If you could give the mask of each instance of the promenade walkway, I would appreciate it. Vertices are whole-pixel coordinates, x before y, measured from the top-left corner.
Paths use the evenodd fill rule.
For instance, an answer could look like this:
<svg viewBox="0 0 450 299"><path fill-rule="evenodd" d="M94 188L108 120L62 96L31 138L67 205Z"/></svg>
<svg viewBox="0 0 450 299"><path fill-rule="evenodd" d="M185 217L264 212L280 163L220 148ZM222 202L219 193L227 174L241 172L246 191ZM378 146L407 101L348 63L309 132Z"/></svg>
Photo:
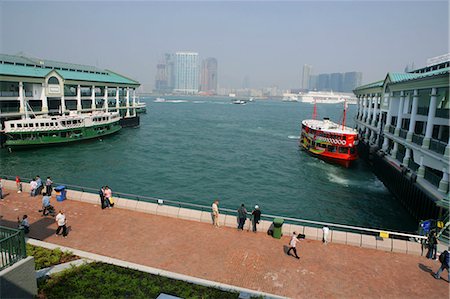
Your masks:
<svg viewBox="0 0 450 299"><path fill-rule="evenodd" d="M294 298L449 298L449 284L442 279L438 281L432 277L432 271L439 269L439 262L428 260L424 257L361 248L337 244L323 245L320 241L305 240L299 244L300 261L285 254L289 237L284 237L280 240L268 236L264 233L255 233L223 227L215 228L210 224L147 214L118 208L101 210L97 205L68 200L59 203L52 197L52 202L57 210L65 209L70 229L69 237L65 238L55 236L56 225L53 218L43 217L38 212L41 205L41 197L30 197L28 193L18 194L14 191L6 190L5 200L0 201L1 226L17 227L17 217L27 213L31 226L30 237L41 240L152 267L219 282Z"/></svg>

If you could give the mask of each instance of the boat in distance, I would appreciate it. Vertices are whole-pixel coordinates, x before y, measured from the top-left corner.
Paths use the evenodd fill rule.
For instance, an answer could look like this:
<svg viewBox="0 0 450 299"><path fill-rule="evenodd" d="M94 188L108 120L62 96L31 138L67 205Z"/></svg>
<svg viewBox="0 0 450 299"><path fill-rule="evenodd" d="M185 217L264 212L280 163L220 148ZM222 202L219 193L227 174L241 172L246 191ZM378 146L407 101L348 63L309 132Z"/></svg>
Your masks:
<svg viewBox="0 0 450 299"><path fill-rule="evenodd" d="M239 104L244 105L248 102L247 101L238 99L234 100L232 100L232 104Z"/></svg>
<svg viewBox="0 0 450 299"><path fill-rule="evenodd" d="M62 144L96 138L112 134L117 132L121 129L119 112L110 112L98 111L96 112L81 114L72 113L68 115L56 116L47 116L6 121L4 125L4 132L6 136L5 146L10 149L25 148L30 147Z"/></svg>
<svg viewBox="0 0 450 299"><path fill-rule="evenodd" d="M352 162L358 159L358 155L356 146L358 145L358 132L351 128L345 126L346 110L347 106L344 102L344 112L342 124L338 124L329 120L329 118L325 118L322 120L316 120L316 104L314 107L313 119L303 120L301 124L301 136L299 142L300 147L308 153L319 158L329 162L338 164L348 168Z"/></svg>

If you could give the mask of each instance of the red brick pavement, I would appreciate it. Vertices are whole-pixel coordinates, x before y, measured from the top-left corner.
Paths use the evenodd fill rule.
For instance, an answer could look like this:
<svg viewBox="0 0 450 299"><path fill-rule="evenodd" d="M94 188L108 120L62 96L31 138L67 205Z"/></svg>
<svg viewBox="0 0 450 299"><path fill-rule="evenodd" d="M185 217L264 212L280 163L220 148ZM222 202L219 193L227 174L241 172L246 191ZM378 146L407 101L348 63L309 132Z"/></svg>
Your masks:
<svg viewBox="0 0 450 299"><path fill-rule="evenodd" d="M144 265L242 287L294 298L382 298L449 298L449 284L442 279L438 281L432 277L431 272L439 269L439 262L427 260L423 257L360 248L336 244L324 245L317 241L306 240L300 243L299 253L301 260L285 255L284 250L290 239L286 236L280 240L272 238L263 233L255 233L223 227L217 229L208 224L148 214L116 208L101 210L99 206L70 200L58 202L52 197L52 203L57 209L64 209L71 229L68 238L57 237L53 234L57 226L51 217L43 217L38 213L41 203L41 197L32 198L26 193L17 194L13 191L6 191L7 195L0 203L1 225L15 227L18 215L28 214L31 226L30 237L49 242Z"/></svg>

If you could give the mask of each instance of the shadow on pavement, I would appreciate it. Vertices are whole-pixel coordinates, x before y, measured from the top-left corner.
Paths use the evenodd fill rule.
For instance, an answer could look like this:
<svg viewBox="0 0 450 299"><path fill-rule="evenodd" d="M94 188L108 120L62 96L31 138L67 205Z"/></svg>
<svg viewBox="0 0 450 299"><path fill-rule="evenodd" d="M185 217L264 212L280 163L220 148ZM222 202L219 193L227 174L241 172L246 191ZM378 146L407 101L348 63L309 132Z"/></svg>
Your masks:
<svg viewBox="0 0 450 299"><path fill-rule="evenodd" d="M36 221L30 223L30 232L26 236L40 240L44 240L49 237L55 234L56 227L55 220L49 217L43 217ZM18 228L18 222L1 219L0 221L0 225L11 228L16 229ZM21 217L23 215L20 215L20 219Z"/></svg>

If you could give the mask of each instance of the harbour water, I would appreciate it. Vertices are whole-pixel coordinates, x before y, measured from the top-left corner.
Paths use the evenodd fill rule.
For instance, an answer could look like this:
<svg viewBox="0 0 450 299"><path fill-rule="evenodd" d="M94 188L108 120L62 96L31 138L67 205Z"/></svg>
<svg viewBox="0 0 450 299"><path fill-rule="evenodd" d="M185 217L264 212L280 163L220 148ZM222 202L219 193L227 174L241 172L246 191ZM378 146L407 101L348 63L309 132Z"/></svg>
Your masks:
<svg viewBox="0 0 450 299"><path fill-rule="evenodd" d="M1 149L1 174L18 175L25 177L50 175L55 181L95 188L107 184L115 191L208 205L216 198L220 199L220 206L234 209L244 202L248 208L258 203L264 213L344 224L403 231L414 231L418 227L415 221L368 168L363 161L358 161L353 168L347 169L326 163L310 156L298 148L301 120L312 116L312 104L270 100L258 101L244 105L233 105L228 98L182 97L168 97L166 102L154 103L152 98L146 98L148 113L141 115L141 127L133 129L124 129L118 134L102 139L59 147L49 147L9 153ZM320 117L327 116L336 121L342 116L343 104L317 105L317 112ZM347 125L352 126L356 106L349 106Z"/></svg>

